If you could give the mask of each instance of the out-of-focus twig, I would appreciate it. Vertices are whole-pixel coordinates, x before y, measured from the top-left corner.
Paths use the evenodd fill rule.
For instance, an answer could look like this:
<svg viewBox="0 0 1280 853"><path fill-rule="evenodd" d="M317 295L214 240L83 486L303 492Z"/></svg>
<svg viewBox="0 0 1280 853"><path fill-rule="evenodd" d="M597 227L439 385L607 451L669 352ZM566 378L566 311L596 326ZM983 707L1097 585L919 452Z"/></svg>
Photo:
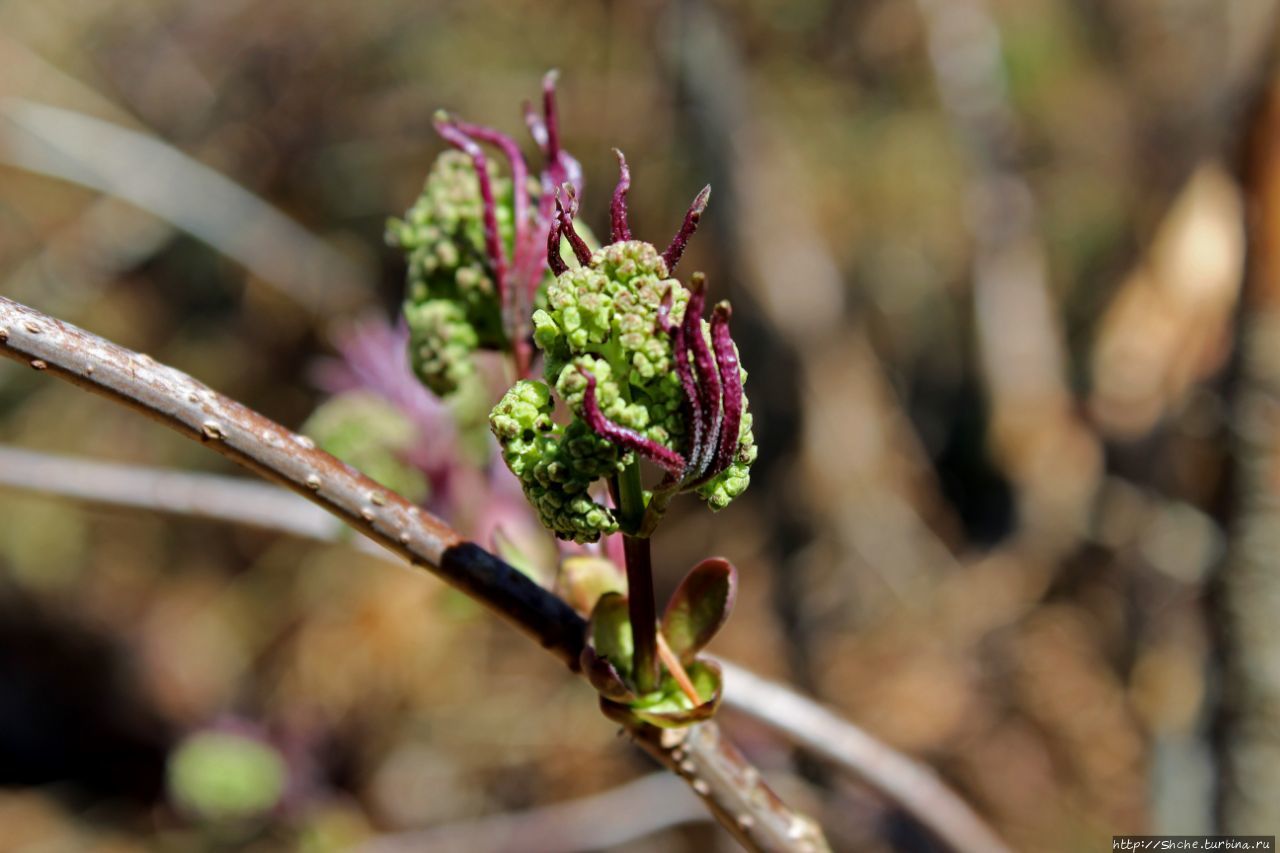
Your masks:
<svg viewBox="0 0 1280 853"><path fill-rule="evenodd" d="M333 516L290 493L264 483L220 475L192 473L75 458L0 445L0 485L98 504L134 508L227 522L326 541L338 538L347 528Z"/></svg>
<svg viewBox="0 0 1280 853"><path fill-rule="evenodd" d="M0 162L88 187L127 201L206 242L318 316L360 302L361 286L366 276L346 257L278 210L221 174L152 136L73 111L14 98L0 99Z"/></svg>
<svg viewBox="0 0 1280 853"><path fill-rule="evenodd" d="M464 823L384 836L362 846L361 853L424 853L465 850L480 853L515 851L522 853L575 853L614 848L669 828L706 819L706 810L669 774L659 773L640 778L599 794L523 812L495 815Z"/></svg>
<svg viewBox="0 0 1280 853"><path fill-rule="evenodd" d="M93 502L180 514L253 526L326 542L340 537L347 529L325 512L277 488L219 475L175 472L162 469L79 460L57 455L0 446L0 485ZM726 676L725 706L772 728L810 752L836 764L905 809L957 850L977 852L1007 849L981 819L926 766L881 743L860 728L785 685L765 679L736 664L719 659ZM524 825L525 816L505 816L490 829L475 829L486 837L510 825Z"/></svg>
<svg viewBox="0 0 1280 853"><path fill-rule="evenodd" d="M972 809L941 781L934 771L891 748L814 701L778 683L771 682L728 661L719 660L725 675L726 706L739 710L787 735L801 746L848 769L908 811L955 850L994 853L1010 850Z"/></svg>
<svg viewBox="0 0 1280 853"><path fill-rule="evenodd" d="M479 546L466 541L441 521L314 446L314 442L221 395L183 373L9 299L0 296L0 355L53 375L133 409L309 499L362 534L417 566L427 569L515 625L576 671L586 623L569 605ZM660 730L637 723L628 730L635 741L666 767L685 779L723 826L749 850L818 851L828 848L819 826L788 808L766 785L758 772L710 721L680 730Z"/></svg>
<svg viewBox="0 0 1280 853"><path fill-rule="evenodd" d="M1229 355L1228 337L1232 332L1232 319L1241 287L1244 258L1244 214L1240 188L1219 164L1209 161L1194 172L1167 213L1148 248L1118 290L1100 324L1093 349L1093 386L1089 403L1094 422L1109 436L1135 439L1148 433L1168 412L1183 404L1199 382L1219 371Z"/></svg>

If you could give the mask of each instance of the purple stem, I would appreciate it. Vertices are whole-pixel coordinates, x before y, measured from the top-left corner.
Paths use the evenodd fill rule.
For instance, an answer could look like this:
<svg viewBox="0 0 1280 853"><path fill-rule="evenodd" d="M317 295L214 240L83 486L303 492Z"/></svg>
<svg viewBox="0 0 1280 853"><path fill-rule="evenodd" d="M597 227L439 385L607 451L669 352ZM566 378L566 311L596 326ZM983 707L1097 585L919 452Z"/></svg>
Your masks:
<svg viewBox="0 0 1280 853"><path fill-rule="evenodd" d="M629 241L632 237L628 222L627 196L630 186L631 178L629 169L624 155L620 149L614 148L613 151L619 162L619 179L613 195L611 207L611 242Z"/></svg>
<svg viewBox="0 0 1280 853"><path fill-rule="evenodd" d="M628 616L631 623L633 643L633 670L637 687L643 694L655 689L659 682L659 674L657 652L657 623L650 543L649 538L624 535L623 540L626 572L628 584Z"/></svg>
<svg viewBox="0 0 1280 853"><path fill-rule="evenodd" d="M587 381L583 402L583 416L589 427L598 435L623 449L632 451L658 465L668 472L678 475L685 468L685 460L680 454L630 429L617 424L606 417L600 409L596 396L596 379L592 373L580 367L579 371Z"/></svg>
<svg viewBox="0 0 1280 853"><path fill-rule="evenodd" d="M711 188L708 184L698 193L689 209L679 230L667 248L662 255L668 269L668 274L673 273L686 247L688 241L697 228L702 214L705 210L710 196Z"/></svg>

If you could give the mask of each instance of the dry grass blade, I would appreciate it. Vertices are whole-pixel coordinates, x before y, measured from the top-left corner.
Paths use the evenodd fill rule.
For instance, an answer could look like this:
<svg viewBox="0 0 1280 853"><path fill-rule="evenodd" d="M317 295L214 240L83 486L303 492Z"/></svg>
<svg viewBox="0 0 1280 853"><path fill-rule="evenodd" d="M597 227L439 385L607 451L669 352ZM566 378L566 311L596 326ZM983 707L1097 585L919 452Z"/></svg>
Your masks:
<svg viewBox="0 0 1280 853"><path fill-rule="evenodd" d="M246 267L253 274L319 315L360 301L360 284L366 277L353 262L275 208L221 174L154 137L78 112L8 97L0 101L0 162L88 187L126 201L186 231Z"/></svg>

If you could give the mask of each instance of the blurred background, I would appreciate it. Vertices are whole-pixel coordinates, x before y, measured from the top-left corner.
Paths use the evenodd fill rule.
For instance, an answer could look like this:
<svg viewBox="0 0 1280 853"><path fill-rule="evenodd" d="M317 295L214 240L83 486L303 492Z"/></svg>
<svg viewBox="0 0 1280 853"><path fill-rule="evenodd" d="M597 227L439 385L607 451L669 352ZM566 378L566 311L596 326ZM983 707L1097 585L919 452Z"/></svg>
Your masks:
<svg viewBox="0 0 1280 853"><path fill-rule="evenodd" d="M440 106L526 139L519 112L548 67L561 69L562 138L585 166L584 219L603 231L619 146L632 162L632 230L663 246L696 190L710 180L714 197L683 268L707 270L714 298L731 297L761 453L748 495L718 516L682 500L656 541L660 596L700 557L720 552L739 565L743 592L715 652L806 690L891 745L929 762L1019 850L1107 850L1113 833L1275 832L1280 825L1280 276L1280 117L1274 0L700 0L696 2L240 2L14 0L0 5L0 292L175 366L295 429L305 427L364 468L416 460L385 475L483 541L502 500L430 399L379 416L338 406L371 381L383 398L414 397L400 362L379 385L368 377L403 352L392 329L404 288L404 258L384 243L385 221L410 206L441 144L429 121ZM591 690L507 627L442 585L357 548L198 518L33 493L71 490L23 467L33 453L240 476L229 462L127 411L7 362L0 372L0 648L0 848L7 850L193 850L494 849L493 821L612 790L654 769L598 713ZM847 774L799 753L761 726L725 712L724 724L787 799L821 819L836 850L941 850L915 822ZM550 815L509 850L732 850L677 781L646 780L641 808L587 800L581 813ZM448 508L429 491L444 469L468 484ZM116 476L87 468L72 483Z"/></svg>

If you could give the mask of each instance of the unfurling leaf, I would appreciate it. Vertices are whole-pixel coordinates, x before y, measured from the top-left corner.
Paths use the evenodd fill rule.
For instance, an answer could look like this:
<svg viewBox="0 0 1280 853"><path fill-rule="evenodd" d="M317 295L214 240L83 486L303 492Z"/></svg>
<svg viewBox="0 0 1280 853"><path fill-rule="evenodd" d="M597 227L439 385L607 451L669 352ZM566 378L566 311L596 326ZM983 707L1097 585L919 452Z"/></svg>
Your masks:
<svg viewBox="0 0 1280 853"><path fill-rule="evenodd" d="M593 610L597 601L605 594L611 592L622 593L625 589L624 575L612 561L604 557L592 555L574 555L562 559L557 587L563 598L580 613L587 614Z"/></svg>

